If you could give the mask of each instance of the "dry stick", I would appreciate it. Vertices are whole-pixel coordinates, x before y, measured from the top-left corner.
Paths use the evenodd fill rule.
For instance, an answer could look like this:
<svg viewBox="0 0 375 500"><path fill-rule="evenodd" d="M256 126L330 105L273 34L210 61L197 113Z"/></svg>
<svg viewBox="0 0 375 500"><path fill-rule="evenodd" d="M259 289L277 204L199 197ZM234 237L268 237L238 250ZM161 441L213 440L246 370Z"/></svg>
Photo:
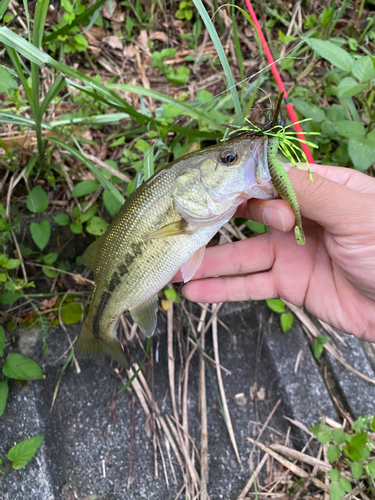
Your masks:
<svg viewBox="0 0 375 500"><path fill-rule="evenodd" d="M213 304L212 306L213 310L212 331L214 354L215 360L217 364L216 369L217 376L220 395L222 400L222 404L223 408L225 421L235 454L239 464L241 464L241 462L235 437L226 398L225 390L222 378L221 371L219 367L220 363L218 341L217 322L217 318L216 316L218 308L222 305Z"/></svg>
<svg viewBox="0 0 375 500"><path fill-rule="evenodd" d="M169 482L167 474L166 466L163 451L160 442L159 438L156 435L156 430L155 432L157 447L159 448L159 452L162 460L163 470L165 478L165 479L167 486L168 491L169 489Z"/></svg>
<svg viewBox="0 0 375 500"><path fill-rule="evenodd" d="M315 338L320 334L319 330L317 328L311 320L302 309L292 304L287 301L283 300L283 301L288 307L300 320ZM367 381L375 385L375 380L371 378L360 372L351 366L329 343L324 344L324 348L337 360L346 368L362 378Z"/></svg>
<svg viewBox="0 0 375 500"><path fill-rule="evenodd" d="M216 367L217 364L214 359L210 357L207 353L203 352L200 354L215 367ZM232 376L232 372L226 368L222 365L219 365L220 369ZM198 346L196 342L190 337L189 337L188 341L194 346L196 347Z"/></svg>
<svg viewBox="0 0 375 500"><path fill-rule="evenodd" d="M318 320L325 330L337 340L341 343L346 347L348 347L348 345L345 341L334 328L329 325L323 321L319 319Z"/></svg>
<svg viewBox="0 0 375 500"><path fill-rule="evenodd" d="M294 473L296 475L303 478L308 478L309 474L304 470L287 460L283 457L274 451L270 448L261 443L257 443L257 446L263 451L267 453L274 458L284 466ZM318 487L325 491L329 491L329 488L322 482L316 478L312 478L312 482ZM255 444L256 442L253 438L247 437L246 439L250 441L251 443Z"/></svg>
<svg viewBox="0 0 375 500"><path fill-rule="evenodd" d="M135 392L140 402L146 416L146 419L151 417L151 413L147 405L147 400L149 396L146 392L142 387L138 379L136 377L132 383L131 387ZM157 417L159 419L159 423L165 434L166 439L168 440L179 464L183 475L185 479L184 466L181 456L175 443L163 419L158 414ZM130 368L127 372L128 380L134 375L133 369ZM118 369L115 369L115 371L118 376L123 382L125 384ZM138 365L133 364L135 371L138 369Z"/></svg>
<svg viewBox="0 0 375 500"><path fill-rule="evenodd" d="M205 365L205 361L202 354L200 357L200 386L199 394L201 417L201 451L200 455L201 477L201 500L207 500L207 485L209 481L208 454L208 441L207 418L207 407L206 388ZM202 330L204 326L204 320L208 310L202 309L200 321L198 325L197 331ZM205 346L205 334L203 331L200 342L202 353L204 352Z"/></svg>
<svg viewBox="0 0 375 500"><path fill-rule="evenodd" d="M265 453L262 459L259 463L257 467L251 476L249 480L245 486L237 500L244 500L247 494L258 475L263 467L269 456L268 453Z"/></svg>
<svg viewBox="0 0 375 500"><path fill-rule="evenodd" d="M318 468L320 470L324 471L328 471L332 469L332 465L322 460L320 460L314 457L288 447L278 444L274 443L270 445L271 450L277 451L290 458L298 460L302 462Z"/></svg>
<svg viewBox="0 0 375 500"><path fill-rule="evenodd" d="M262 428L259 434L256 439L256 441L250 453L250 454L249 460L251 460L252 455L256 445L257 445L264 431L267 427L276 410L280 404L281 403L281 399L279 399L270 413L262 427Z"/></svg>
<svg viewBox="0 0 375 500"><path fill-rule="evenodd" d="M173 450L178 458L180 465L182 470L184 470L181 459L174 441L172 437L168 427L164 419L161 415L160 411L156 402L154 402L155 408L157 415L159 421L162 428L169 440ZM199 483L199 479L198 474L191 462L189 455L186 451L185 447L180 443L181 447L181 451L183 455L191 477L193 481L195 487L198 488ZM143 387L146 396L150 404L152 404L152 395L145 378L142 372L140 370L138 377ZM177 430L171 423L170 419L166 419L169 422L170 428L176 438L176 442L179 442L179 438ZM136 370L138 369L138 366L135 362L133 365ZM137 381L133 380L133 385Z"/></svg>
<svg viewBox="0 0 375 500"><path fill-rule="evenodd" d="M183 387L182 404L182 425L184 433L184 440L187 453L188 453L188 438L189 434L188 427L188 390L189 372L190 362L197 348L198 347L193 347L189 354L185 364L184 377Z"/></svg>
<svg viewBox="0 0 375 500"><path fill-rule="evenodd" d="M66 274L72 276L75 280L77 284L80 281L84 283L95 285L95 282L86 278L85 278L80 274L69 272L55 267L42 264L34 263L35 262L31 263L30 264L30 265L38 267L46 268L52 270L54 270L63 274Z"/></svg>
<svg viewBox="0 0 375 500"><path fill-rule="evenodd" d="M173 463L170 451L170 444L168 440L164 437L165 445L167 451L169 463L170 465L174 481L174 484L177 485L177 480Z"/></svg>
<svg viewBox="0 0 375 500"><path fill-rule="evenodd" d="M130 183L131 179L125 175L123 173L108 165L104 162L98 158L93 155L86 154L85 156L94 163L105 169L113 175L123 180L124 181Z"/></svg>
<svg viewBox="0 0 375 500"><path fill-rule="evenodd" d="M175 392L175 365L173 345L173 313L174 309L172 301L169 301L169 307L167 311L167 328L168 350L168 371L170 391L171 396L172 406L174 416L177 421L179 420L178 415L176 403Z"/></svg>

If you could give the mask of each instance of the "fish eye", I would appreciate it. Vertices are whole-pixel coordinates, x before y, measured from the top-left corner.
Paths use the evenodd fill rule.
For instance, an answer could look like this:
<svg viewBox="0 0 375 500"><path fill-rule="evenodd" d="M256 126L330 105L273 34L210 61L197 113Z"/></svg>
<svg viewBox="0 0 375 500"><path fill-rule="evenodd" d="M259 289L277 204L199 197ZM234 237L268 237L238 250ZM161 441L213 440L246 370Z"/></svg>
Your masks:
<svg viewBox="0 0 375 500"><path fill-rule="evenodd" d="M226 151L221 154L220 161L225 164L230 165L234 163L237 159L237 154L232 151Z"/></svg>

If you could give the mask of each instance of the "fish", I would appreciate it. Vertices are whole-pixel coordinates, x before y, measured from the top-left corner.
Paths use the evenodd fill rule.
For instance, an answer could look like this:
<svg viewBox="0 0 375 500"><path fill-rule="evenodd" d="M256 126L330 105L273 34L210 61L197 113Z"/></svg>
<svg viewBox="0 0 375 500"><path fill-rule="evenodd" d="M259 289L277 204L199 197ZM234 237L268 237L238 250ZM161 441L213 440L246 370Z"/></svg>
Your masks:
<svg viewBox="0 0 375 500"><path fill-rule="evenodd" d="M273 199L278 196L272 182L267 160L268 136L252 137L245 133L227 141L186 155L170 163L156 173L131 194L104 234L88 247L82 257L82 263L93 271L95 283L88 313L83 323L76 345L79 354L92 355L103 350L121 363L126 364L125 355L116 334L119 318L127 310L146 337L152 337L156 328L158 307L157 302L158 293L181 270L184 282L191 280L201 265L207 244L223 225L233 217L239 205L250 198Z"/></svg>

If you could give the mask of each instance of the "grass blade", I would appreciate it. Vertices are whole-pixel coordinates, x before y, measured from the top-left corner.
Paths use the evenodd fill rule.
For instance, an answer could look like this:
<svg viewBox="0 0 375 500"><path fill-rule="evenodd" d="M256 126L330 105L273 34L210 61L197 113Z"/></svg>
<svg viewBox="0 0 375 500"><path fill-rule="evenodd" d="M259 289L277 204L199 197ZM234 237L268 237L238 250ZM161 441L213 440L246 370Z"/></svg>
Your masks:
<svg viewBox="0 0 375 500"><path fill-rule="evenodd" d="M84 154L72 146L67 144L59 139L52 137L47 138L52 142L58 145L61 149L65 150L71 154L80 161L89 169L104 188L109 190L116 198L122 205L125 201L124 197L121 194L116 188L102 173L90 160L88 160Z"/></svg>
<svg viewBox="0 0 375 500"><path fill-rule="evenodd" d="M0 20L1 20L3 16L7 9L10 2L10 0L1 0L0 3Z"/></svg>
<svg viewBox="0 0 375 500"><path fill-rule="evenodd" d="M140 95L153 98L156 100L169 104L171 104L181 109L181 114L187 114L190 116L206 121L211 126L216 128L217 124L206 114L193 108L190 104L182 101L179 101L165 94L158 92L154 90L134 85L122 84L110 84L107 86L111 89L116 89L121 90L127 92L131 92Z"/></svg>
<svg viewBox="0 0 375 500"><path fill-rule="evenodd" d="M44 98L40 111L41 116L43 116L47 109L50 103L59 93L64 87L66 84L65 80L61 74L55 78L55 79Z"/></svg>
<svg viewBox="0 0 375 500"><path fill-rule="evenodd" d="M144 163L144 175L145 181L149 179L154 173L154 146L152 146L145 152Z"/></svg>
<svg viewBox="0 0 375 500"><path fill-rule="evenodd" d="M231 69L230 68L229 63L219 37L213 24L201 0L193 0L196 7L199 13L200 14L209 34L214 45L223 68L228 84L229 89L231 93L237 118L242 123L242 112L237 90Z"/></svg>

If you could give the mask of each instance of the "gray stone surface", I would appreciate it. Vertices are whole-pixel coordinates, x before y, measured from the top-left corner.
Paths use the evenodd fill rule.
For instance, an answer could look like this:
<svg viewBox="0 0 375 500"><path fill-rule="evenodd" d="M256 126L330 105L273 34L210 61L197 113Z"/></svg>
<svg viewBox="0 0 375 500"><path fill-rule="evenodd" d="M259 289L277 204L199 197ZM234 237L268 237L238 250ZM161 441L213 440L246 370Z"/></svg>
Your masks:
<svg viewBox="0 0 375 500"><path fill-rule="evenodd" d="M333 378L336 382L338 390L338 394L344 406L355 418L368 414L375 415L375 385L354 374L343 366L340 362L331 356L326 354L332 372ZM349 335L341 334L348 347L338 344L338 348L344 359L355 369L366 375L370 378L374 379L374 372L372 366L369 349L369 345ZM366 354L367 350L368 356Z"/></svg>
<svg viewBox="0 0 375 500"><path fill-rule="evenodd" d="M167 460L167 472L170 484L167 488L159 458L159 479L155 480L152 441L145 432L146 418L137 399L135 405L134 416L135 420L132 475L128 489L132 397L130 392L124 392L116 397L116 422L109 421L109 411L113 393L121 387L111 362L105 356L90 360L80 360L81 373L77 374L72 365L64 373L54 408L50 410L54 390L66 358L56 361L68 346L66 335L61 329L54 329L49 339L50 355L42 359L41 337L38 331L25 332L15 349L43 364L45 379L22 387L15 382L11 383L9 402L0 423L0 456L4 457L14 442L45 432L45 439L41 449L26 467L19 471L10 471L0 483L0 498L6 500L68 500L95 495L113 500L122 499L174 499L182 484L182 478L176 465L177 485L175 483ZM283 333L278 324L278 314L269 321L273 314L261 304L248 303L223 305L218 315L232 333L219 326L220 363L231 371L231 375L223 373L225 389L242 463L236 461L212 385L207 376L208 442L210 477L209 492L212 499L236 499L249 477L248 458L252 446L245 436L255 436L280 397L282 401L262 438L269 440L285 433L289 425L284 416L296 419L309 426L317 422L321 413L334 418L338 417L300 326L296 323L290 332ZM160 314L159 329L154 342L159 344L159 362L154 364L155 397L162 413L171 413L167 364L165 320ZM191 362L189 392L189 430L199 447L200 437L200 416L198 410L198 355ZM373 385L363 386L356 375L342 371L332 363L333 373L340 377L342 390L347 386L348 394L367 389L366 395L375 393ZM360 342L350 338L350 349L359 368L363 370ZM292 437L297 447L306 440L302 434L293 430ZM136 344L131 351L139 363L143 356ZM211 336L208 332L206 351L213 356ZM250 389L256 383L259 399L250 398ZM301 350L303 354L298 370L294 374L295 362ZM244 393L242 404L237 404L235 395ZM69 330L72 339L78 331L78 325ZM372 411L367 401L359 411ZM178 349L175 345L175 355L178 362Z"/></svg>

